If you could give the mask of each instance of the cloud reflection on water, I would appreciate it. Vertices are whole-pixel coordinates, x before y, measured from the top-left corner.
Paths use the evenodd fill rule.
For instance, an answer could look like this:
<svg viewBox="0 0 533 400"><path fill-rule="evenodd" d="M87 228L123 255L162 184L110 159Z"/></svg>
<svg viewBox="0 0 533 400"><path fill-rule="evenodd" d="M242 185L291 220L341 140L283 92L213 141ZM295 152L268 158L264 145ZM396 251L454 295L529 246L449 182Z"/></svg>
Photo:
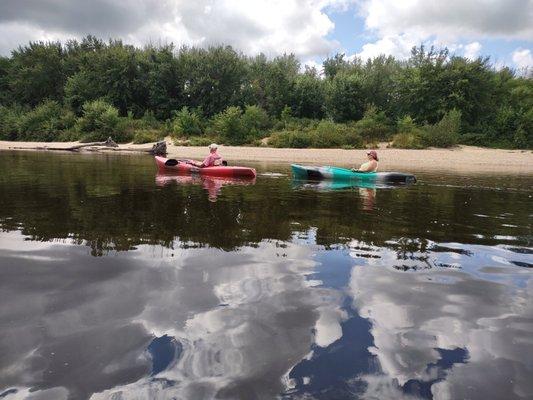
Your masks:
<svg viewBox="0 0 533 400"><path fill-rule="evenodd" d="M0 364L0 387L34 388L46 394L47 389L64 387L73 398L97 398L138 398L141 392L148 398L182 398L243 397L258 398L273 397L284 389L281 377L308 353L314 339L313 327L317 326L321 341L332 335L319 323L335 314L337 292L328 289L310 288L307 278L315 266L312 247L290 244L281 248L273 242L264 241L257 248L245 247L234 253L213 249L188 249L166 250L161 259L154 258L154 246L139 246L139 250L110 257L96 258L89 255L85 247L71 246L67 250L54 244L25 253L33 255L31 262L9 250L2 251L2 262L9 284L0 284L2 320L14 321L4 329L0 342L3 356ZM167 335L178 340L183 349L167 370L158 374L155 379L150 377L150 357L145 350L153 338ZM333 329L333 340L338 336L338 330Z"/></svg>
<svg viewBox="0 0 533 400"><path fill-rule="evenodd" d="M368 259L363 266L354 266L350 280L350 288L356 308L361 316L371 321L374 344L371 352L377 356L383 376L366 376L368 387L365 397L391 398L391 393L400 393L399 389L415 381L421 385L432 382L431 391L436 399L470 398L475 399L498 398L527 398L533 395L533 383L530 378L533 341L529 333L533 331L533 284L521 268L496 266L494 254L501 254L505 249L472 245L473 254L467 255L433 253L431 258L436 266L443 257L453 257L463 270L435 268L413 272L400 272L390 267L397 263L397 254L381 249L379 259ZM442 350L451 351L461 348L467 355L466 363L454 363L438 380L434 366L442 360ZM520 281L523 275L523 287L510 286L509 281Z"/></svg>
<svg viewBox="0 0 533 400"><path fill-rule="evenodd" d="M325 398L329 395L355 393L362 398L506 398L528 398L533 392L530 376L533 286L528 269L515 266L511 261L524 262L530 254L504 247L431 243L417 244L390 241L388 249L354 241L347 250L332 251L316 246L316 230L295 233L292 242L261 241L256 247L243 247L231 253L212 248L188 249L141 245L134 251L93 258L87 247L71 244L30 242L23 252L15 251L25 237L15 232L1 232L1 262L5 279L0 284L0 320L5 322L0 339L0 387L17 388L19 392L5 398L82 398L103 399L274 398L282 392L286 398ZM164 369L152 377L153 357L147 350L156 339L166 336L180 345ZM405 271L392 268L400 261L412 267Z"/></svg>

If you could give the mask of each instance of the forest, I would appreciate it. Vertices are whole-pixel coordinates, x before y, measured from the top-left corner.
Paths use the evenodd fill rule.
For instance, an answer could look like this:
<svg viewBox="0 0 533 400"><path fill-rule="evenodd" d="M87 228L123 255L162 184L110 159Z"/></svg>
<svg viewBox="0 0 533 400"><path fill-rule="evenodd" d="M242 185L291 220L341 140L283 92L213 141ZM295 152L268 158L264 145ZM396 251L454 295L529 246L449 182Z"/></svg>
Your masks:
<svg viewBox="0 0 533 400"><path fill-rule="evenodd" d="M167 45L136 47L117 40L104 41L91 35L79 41L55 42L31 42L12 51L10 57L0 57L0 140L23 141L85 141L104 140L110 136L117 142L150 143L170 135L176 143L187 145L203 145L216 141L224 144L306 148L364 148L383 141L400 148L449 147L461 144L505 148L533 149L533 82L527 70L519 74L508 67L496 68L488 58L469 59L451 54L447 49L414 47L408 60L400 60L388 55L364 60L337 54L325 59L320 70L303 66L292 53L269 59L266 55L248 56L229 46L202 48Z"/></svg>

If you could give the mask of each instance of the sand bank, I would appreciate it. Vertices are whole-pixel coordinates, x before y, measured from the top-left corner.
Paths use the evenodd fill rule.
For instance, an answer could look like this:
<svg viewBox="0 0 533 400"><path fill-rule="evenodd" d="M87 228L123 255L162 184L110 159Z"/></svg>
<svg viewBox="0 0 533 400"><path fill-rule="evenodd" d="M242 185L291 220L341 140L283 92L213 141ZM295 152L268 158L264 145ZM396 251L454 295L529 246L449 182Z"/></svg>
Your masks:
<svg viewBox="0 0 533 400"><path fill-rule="evenodd" d="M492 149L469 146L459 146L452 149L433 149L415 150L380 148L378 152L380 159L380 170L415 171L450 171L466 173L496 173L533 175L533 151L523 150L514 150ZM321 165L334 165L350 167L357 165L364 161L366 151L361 149L354 150L332 149L284 149L257 147L220 146L219 153L229 161L237 161L260 163L295 163ZM80 144L77 142L61 143L14 142L0 141L0 150L34 150L38 148L44 150L51 147L58 148L66 148ZM173 146L167 139L168 157L202 159L208 152L206 147ZM129 144L121 144L118 149L111 150L107 149L102 151L127 152L152 148L150 144L137 145Z"/></svg>

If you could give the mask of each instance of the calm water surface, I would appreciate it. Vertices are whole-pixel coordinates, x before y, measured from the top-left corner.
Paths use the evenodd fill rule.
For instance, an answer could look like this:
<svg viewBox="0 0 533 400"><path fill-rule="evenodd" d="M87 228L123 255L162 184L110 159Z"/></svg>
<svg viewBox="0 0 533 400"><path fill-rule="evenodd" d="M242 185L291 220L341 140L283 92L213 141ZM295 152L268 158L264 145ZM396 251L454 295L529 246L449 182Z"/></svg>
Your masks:
<svg viewBox="0 0 533 400"><path fill-rule="evenodd" d="M0 160L0 399L427 399L531 399L533 395L533 272L532 223L533 177L458 176L443 174L418 174L418 184L400 188L343 187L292 182L287 166L258 166L260 174L254 183L158 175L151 157L103 155L92 156L2 152Z"/></svg>

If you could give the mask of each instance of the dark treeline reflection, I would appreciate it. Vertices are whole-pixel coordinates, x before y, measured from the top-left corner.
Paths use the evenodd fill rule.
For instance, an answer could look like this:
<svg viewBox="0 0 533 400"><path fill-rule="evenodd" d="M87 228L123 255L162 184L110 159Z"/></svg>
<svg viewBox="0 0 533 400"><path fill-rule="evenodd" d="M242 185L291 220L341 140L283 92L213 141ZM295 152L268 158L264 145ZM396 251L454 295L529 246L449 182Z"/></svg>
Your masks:
<svg viewBox="0 0 533 400"><path fill-rule="evenodd" d="M530 227L527 211L528 193L515 188L507 190L482 189L474 192L460 185L432 185L424 180L411 188L374 189L372 201L368 202L368 189L355 188L339 191L324 191L293 187L288 177L274 178L260 177L254 185L223 186L217 202L210 201L207 191L200 185L156 184L156 169L151 157L125 156L86 156L37 153L1 153L0 160L0 225L3 230L19 230L33 240L46 241L65 238L90 246L93 255L105 255L109 250L127 251L140 244L157 244L167 247L208 246L229 250L246 245L253 245L265 239L288 241L295 235L313 228L316 232L316 243L328 247L358 241L366 244L394 249L401 255L424 250L433 242L452 242L486 244L505 243L507 239L518 245L527 244Z"/></svg>

